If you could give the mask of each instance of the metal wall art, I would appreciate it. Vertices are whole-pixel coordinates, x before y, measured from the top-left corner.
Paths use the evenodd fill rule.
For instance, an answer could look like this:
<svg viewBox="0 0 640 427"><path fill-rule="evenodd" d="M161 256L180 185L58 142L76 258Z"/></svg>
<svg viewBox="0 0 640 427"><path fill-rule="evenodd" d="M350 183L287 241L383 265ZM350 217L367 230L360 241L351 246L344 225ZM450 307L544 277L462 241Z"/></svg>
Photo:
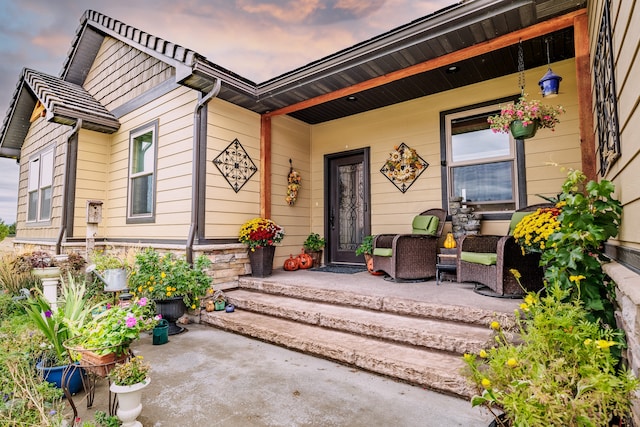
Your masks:
<svg viewBox="0 0 640 427"><path fill-rule="evenodd" d="M405 193L413 183L426 169L429 164L425 161L416 153L415 149L408 147L404 142L395 147L380 170L380 172L392 182L402 193Z"/></svg>
<svg viewBox="0 0 640 427"><path fill-rule="evenodd" d="M257 168L237 138L233 140L213 161L216 166L226 180L236 193L242 188L257 171Z"/></svg>

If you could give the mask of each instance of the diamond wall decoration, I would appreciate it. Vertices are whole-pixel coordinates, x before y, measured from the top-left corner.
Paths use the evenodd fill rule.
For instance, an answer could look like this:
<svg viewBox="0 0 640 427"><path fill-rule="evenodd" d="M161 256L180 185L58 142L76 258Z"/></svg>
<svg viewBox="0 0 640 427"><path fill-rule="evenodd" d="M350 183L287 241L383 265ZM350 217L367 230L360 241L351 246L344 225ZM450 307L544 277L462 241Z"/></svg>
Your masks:
<svg viewBox="0 0 640 427"><path fill-rule="evenodd" d="M380 170L380 172L392 182L402 193L405 193L413 183L426 169L430 165L418 155L415 150L411 148L404 143L399 144L401 145L395 147Z"/></svg>
<svg viewBox="0 0 640 427"><path fill-rule="evenodd" d="M212 161L236 193L241 189L258 170L253 162L237 138L236 138Z"/></svg>

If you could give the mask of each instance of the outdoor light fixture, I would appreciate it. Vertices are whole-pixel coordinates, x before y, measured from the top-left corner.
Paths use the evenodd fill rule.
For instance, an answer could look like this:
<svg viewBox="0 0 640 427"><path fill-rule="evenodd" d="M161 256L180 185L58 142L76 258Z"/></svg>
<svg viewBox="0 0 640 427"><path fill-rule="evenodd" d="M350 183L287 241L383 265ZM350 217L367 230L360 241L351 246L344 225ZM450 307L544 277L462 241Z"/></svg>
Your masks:
<svg viewBox="0 0 640 427"><path fill-rule="evenodd" d="M346 100L350 102L354 102L357 101L357 97L353 95L350 95L346 97Z"/></svg>
<svg viewBox="0 0 640 427"><path fill-rule="evenodd" d="M456 65L452 65L446 68L446 73L451 74L456 73L461 69Z"/></svg>
<svg viewBox="0 0 640 427"><path fill-rule="evenodd" d="M559 91L559 85L562 78L554 73L553 72L550 66L549 41L549 37L545 39L546 49L548 64L548 70L542 78L540 79L539 84L543 97L554 97L558 95Z"/></svg>

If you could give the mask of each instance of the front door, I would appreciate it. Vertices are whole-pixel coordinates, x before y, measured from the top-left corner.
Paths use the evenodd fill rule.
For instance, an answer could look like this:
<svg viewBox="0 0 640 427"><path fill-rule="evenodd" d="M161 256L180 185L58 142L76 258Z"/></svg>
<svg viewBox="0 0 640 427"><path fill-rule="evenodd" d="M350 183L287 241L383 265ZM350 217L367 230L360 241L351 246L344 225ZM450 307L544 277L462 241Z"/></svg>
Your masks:
<svg viewBox="0 0 640 427"><path fill-rule="evenodd" d="M365 264L363 256L356 256L355 251L362 241L363 237L370 234L370 195L369 172L369 150L366 148L342 153L337 153L325 156L325 182L328 192L326 196L325 227L325 236L328 236L327 247L328 252L327 259L329 263Z"/></svg>

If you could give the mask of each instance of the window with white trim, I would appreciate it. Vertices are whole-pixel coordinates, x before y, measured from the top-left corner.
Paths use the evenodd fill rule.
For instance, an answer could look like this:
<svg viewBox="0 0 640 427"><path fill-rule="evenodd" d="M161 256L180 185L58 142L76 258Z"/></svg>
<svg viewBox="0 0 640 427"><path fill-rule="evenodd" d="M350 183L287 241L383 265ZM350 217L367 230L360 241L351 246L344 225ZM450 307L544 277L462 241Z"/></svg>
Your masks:
<svg viewBox="0 0 640 427"><path fill-rule="evenodd" d="M28 192L27 215L27 222L47 221L51 219L51 212L52 190L54 163L54 150L51 148L36 155L30 158L28 170Z"/></svg>
<svg viewBox="0 0 640 427"><path fill-rule="evenodd" d="M499 113L500 105L491 105L448 114L445 117L445 123L447 159L446 164L448 198L455 197L463 197L463 202L478 212L503 212L518 209L518 165L516 153L516 142L509 133L494 133L487 122L487 117Z"/></svg>
<svg viewBox="0 0 640 427"><path fill-rule="evenodd" d="M155 213L155 189L157 150L157 135L158 121L135 130L130 133L129 177L128 190L128 222L153 222Z"/></svg>

